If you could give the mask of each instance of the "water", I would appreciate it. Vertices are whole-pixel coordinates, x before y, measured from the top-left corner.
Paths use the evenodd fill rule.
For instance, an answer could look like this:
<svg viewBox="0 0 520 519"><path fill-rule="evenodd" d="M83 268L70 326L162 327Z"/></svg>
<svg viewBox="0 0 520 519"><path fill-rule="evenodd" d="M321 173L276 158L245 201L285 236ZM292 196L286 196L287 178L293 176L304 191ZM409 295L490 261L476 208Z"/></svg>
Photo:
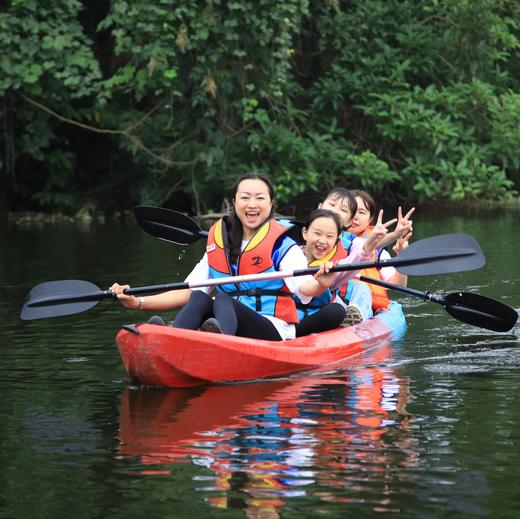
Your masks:
<svg viewBox="0 0 520 519"><path fill-rule="evenodd" d="M121 324L149 317L150 313L129 311L106 300L84 314L23 323L17 318L27 292L39 282L61 279L86 279L105 289L115 280L137 286L181 280L204 250L203 242L187 247L172 246L144 234L131 221L95 225L60 224L32 226L10 226L0 231L0 279L4 288L0 308L2 318L0 380L0 518L71 517L87 518L176 517L288 518L293 517L475 517L512 518L520 516L520 413L519 409L520 363L519 324L509 333L497 333L466 325L450 317L439 305L395 293L406 310L409 329L404 340L365 354L349 371L268 382L184 390L140 390L129 386L113 340ZM517 229L518 213L416 218L416 239L446 232L468 232L477 238L485 253L488 265L477 272L410 278L408 286L443 294L457 290L474 291L520 308Z"/></svg>

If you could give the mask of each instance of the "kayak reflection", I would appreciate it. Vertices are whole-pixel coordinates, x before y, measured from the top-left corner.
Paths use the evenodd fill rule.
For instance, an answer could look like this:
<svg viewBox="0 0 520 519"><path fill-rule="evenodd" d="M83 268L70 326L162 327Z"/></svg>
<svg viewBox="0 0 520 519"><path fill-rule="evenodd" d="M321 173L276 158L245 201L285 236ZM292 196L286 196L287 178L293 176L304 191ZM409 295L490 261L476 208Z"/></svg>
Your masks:
<svg viewBox="0 0 520 519"><path fill-rule="evenodd" d="M175 464L190 462L210 469L212 476L205 478L204 496L211 505L221 508L245 508L248 517L278 517L287 499L311 495L319 501L337 502L374 499L376 510L392 510L390 491L387 504L373 492L374 484L385 488L389 454L401 460L408 468L416 463L412 439L408 430L408 380L400 379L392 369L384 367L392 348L388 345L360 359L358 366L340 374L311 376L268 382L178 390L152 391L127 388L123 396L120 414L120 452L122 456L135 457L143 469L141 474L172 474ZM385 434L399 428L398 440L384 441Z"/></svg>

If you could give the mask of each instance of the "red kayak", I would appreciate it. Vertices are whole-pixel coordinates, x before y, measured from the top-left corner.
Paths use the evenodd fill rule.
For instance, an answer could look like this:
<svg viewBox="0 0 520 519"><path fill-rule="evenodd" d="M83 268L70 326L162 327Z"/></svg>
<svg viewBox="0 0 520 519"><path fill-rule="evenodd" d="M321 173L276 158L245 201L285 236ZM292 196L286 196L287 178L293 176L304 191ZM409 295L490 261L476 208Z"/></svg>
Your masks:
<svg viewBox="0 0 520 519"><path fill-rule="evenodd" d="M162 387L186 387L209 384L249 381L259 379L280 377L299 372L326 368L328 370L347 367L350 358L382 344L402 337L407 329L401 305L393 302L387 310L360 324L282 342L261 340L156 325L147 323L123 327L116 336L116 342L126 370L132 383L140 385Z"/></svg>

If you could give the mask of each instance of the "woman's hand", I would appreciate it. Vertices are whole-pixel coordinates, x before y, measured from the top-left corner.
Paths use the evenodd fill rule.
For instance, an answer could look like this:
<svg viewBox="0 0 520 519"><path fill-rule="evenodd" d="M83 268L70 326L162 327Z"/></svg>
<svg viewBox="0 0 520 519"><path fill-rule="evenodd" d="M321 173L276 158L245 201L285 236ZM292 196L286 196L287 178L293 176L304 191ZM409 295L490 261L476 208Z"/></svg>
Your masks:
<svg viewBox="0 0 520 519"><path fill-rule="evenodd" d="M409 245L409 240L412 236L412 232L407 233L404 237L398 239L392 249L394 253L398 255L399 254L406 249Z"/></svg>
<svg viewBox="0 0 520 519"><path fill-rule="evenodd" d="M402 239L413 232L413 223L410 217L416 209L413 206L403 218L402 209L399 205L398 212L397 225L393 231L398 239Z"/></svg>
<svg viewBox="0 0 520 519"><path fill-rule="evenodd" d="M114 293L121 303L121 304L127 308L134 309L138 309L140 305L140 301L139 298L134 296L125 294L123 291L131 287L128 285L119 285L118 283L114 283L110 288L110 291Z"/></svg>

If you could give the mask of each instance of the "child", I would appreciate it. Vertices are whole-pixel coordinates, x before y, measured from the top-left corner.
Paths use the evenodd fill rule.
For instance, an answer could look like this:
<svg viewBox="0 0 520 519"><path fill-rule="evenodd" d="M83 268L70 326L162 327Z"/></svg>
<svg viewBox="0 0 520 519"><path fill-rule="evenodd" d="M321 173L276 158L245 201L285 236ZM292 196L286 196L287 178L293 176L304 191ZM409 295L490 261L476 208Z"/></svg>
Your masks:
<svg viewBox="0 0 520 519"><path fill-rule="evenodd" d="M372 255L376 245L387 232L379 218L370 235L364 240L355 239L355 243L349 245L350 253L346 251L340 239L343 229L343 222L337 213L326 209L317 209L310 214L302 231L305 244L302 248L306 256L309 266L327 264L327 269L334 264L344 264L367 261ZM297 297L294 297L300 320L296 327L296 336L301 336L328 330L338 327L344 320L346 314L345 305L336 303L338 289L354 276L354 271L348 271L337 274L329 289L314 298L304 305Z"/></svg>

